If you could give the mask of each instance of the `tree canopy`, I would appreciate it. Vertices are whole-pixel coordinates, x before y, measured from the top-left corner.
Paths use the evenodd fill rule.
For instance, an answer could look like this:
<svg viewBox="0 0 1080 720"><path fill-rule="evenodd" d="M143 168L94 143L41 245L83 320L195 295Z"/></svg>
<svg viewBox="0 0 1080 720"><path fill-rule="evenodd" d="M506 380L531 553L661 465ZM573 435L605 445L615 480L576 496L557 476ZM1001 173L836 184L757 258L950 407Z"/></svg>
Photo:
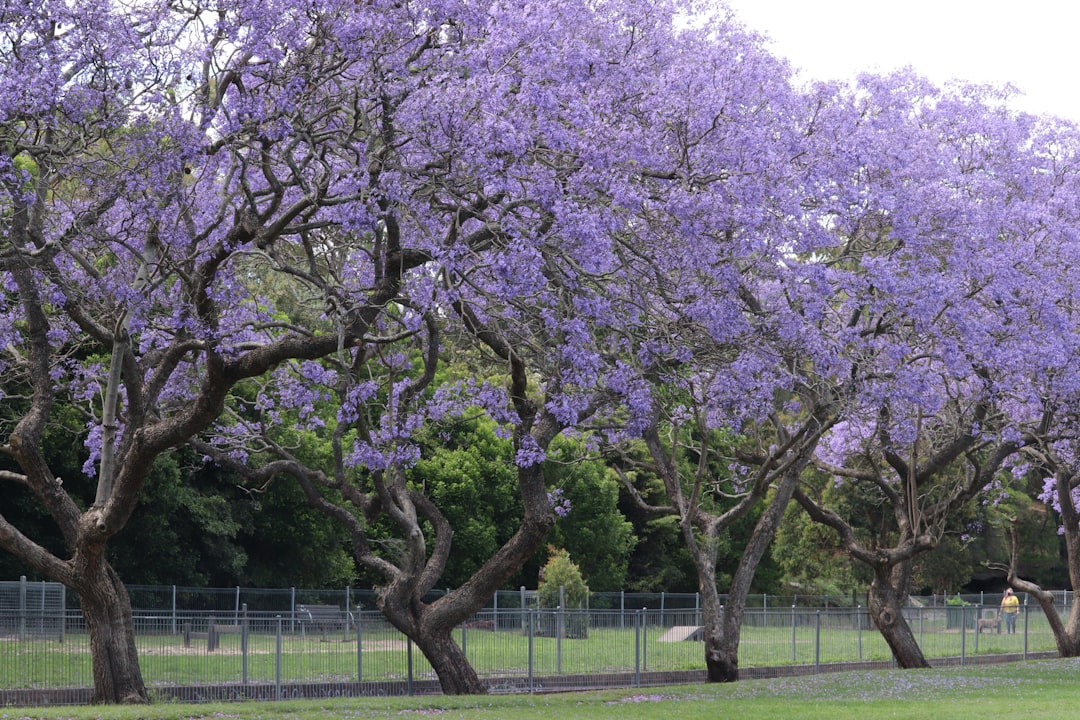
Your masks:
<svg viewBox="0 0 1080 720"><path fill-rule="evenodd" d="M873 566L876 622L887 635L910 585L913 558L936 547L971 502L991 501L1026 471L1046 473L1063 518L1073 526L1076 327L1077 127L1011 111L1006 91L960 84L940 88L908 71L837 85L795 86L785 64L724 10L678 0L426 0L266 0L86 2L0 0L0 423L1 481L18 486L19 512L0 514L0 548L78 592L94 647L96 700L145 700L126 593L108 552L113 537L144 518L145 503L191 505L208 553L226 565L244 561L227 541L237 521L226 495L180 478L177 448L189 448L254 489L307 500L292 530L328 550L336 576L348 573L344 552L380 582L380 607L431 659L446 692L483 691L450 631L533 560L568 507L581 513L554 530L559 542L604 550L606 557L574 557L596 582L617 583L631 539L613 512L612 476L597 457L641 458L642 440L665 497L630 483L645 507L674 516L705 590L715 596L717 549L732 524L755 522L730 581L743 600L790 499L837 532L848 553ZM854 483L893 523L871 547L823 483ZM728 603L727 647L709 646L733 677L740 603ZM500 518L489 527L473 527L460 505L483 500ZM455 568L450 555L456 527L477 556ZM458 589L429 604L424 596L450 572L459 576ZM57 438L80 433L85 450L52 452ZM323 529L312 508L338 523Z"/></svg>

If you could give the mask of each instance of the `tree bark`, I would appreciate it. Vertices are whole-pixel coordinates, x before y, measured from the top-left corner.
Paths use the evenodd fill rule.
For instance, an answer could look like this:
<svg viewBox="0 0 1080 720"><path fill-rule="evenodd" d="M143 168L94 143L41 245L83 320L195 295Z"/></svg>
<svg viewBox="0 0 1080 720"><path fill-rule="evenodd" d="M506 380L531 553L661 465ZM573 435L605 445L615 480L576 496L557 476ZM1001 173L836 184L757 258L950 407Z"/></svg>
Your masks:
<svg viewBox="0 0 1080 720"><path fill-rule="evenodd" d="M715 589L715 575L713 579L713 591L710 593L702 592L702 613L707 681L711 683L734 682L738 680L738 649L739 639L737 635L733 640L725 630L724 618L726 610L721 608L718 595Z"/></svg>
<svg viewBox="0 0 1080 720"><path fill-rule="evenodd" d="M904 669L927 668L931 667L918 644L903 614L903 607L906 594L898 591L893 585L889 567L875 568L875 576L868 593L868 610L872 620L888 644L899 667Z"/></svg>
<svg viewBox="0 0 1080 720"><path fill-rule="evenodd" d="M111 566L103 562L99 572L82 580L77 589L89 635L93 661L94 703L148 703L149 699L138 661L130 599L124 586Z"/></svg>
<svg viewBox="0 0 1080 720"><path fill-rule="evenodd" d="M1063 621L1054 603L1053 595L1034 582L1023 580L1018 576L1019 560L1019 524L1015 518L1010 528L1011 556L1007 579L1009 583L1014 589L1027 593L1036 599L1043 611L1052 632L1060 657L1080 657L1080 603L1072 603L1067 621ZM1077 588L1077 581L1080 570L1077 566L1077 561L1080 557L1080 533L1076 526L1078 512L1074 508L1064 505L1062 514L1065 533L1069 569L1073 587ZM1057 480L1065 490L1059 492L1059 498L1068 503L1071 494L1071 489L1068 477L1058 475Z"/></svg>
<svg viewBox="0 0 1080 720"><path fill-rule="evenodd" d="M460 646L453 640L450 629L434 626L422 629L413 639L432 667L438 677L443 695L485 694L487 689L470 663Z"/></svg>
<svg viewBox="0 0 1080 720"><path fill-rule="evenodd" d="M1009 578L1010 585L1019 591L1027 593L1036 599L1042 609L1055 640L1059 656L1064 658L1080 656L1080 635L1077 631L1080 618L1080 604L1073 603L1067 623L1063 621L1054 603L1053 595L1036 584L1032 582L1022 580L1011 574Z"/></svg>
<svg viewBox="0 0 1080 720"><path fill-rule="evenodd" d="M487 689L461 649L452 639L453 630L479 610L505 580L540 548L553 523L550 511L538 518L528 515L516 534L463 585L430 604L419 599L427 588L417 585L417 576L403 575L380 589L379 606L385 617L416 644L436 672L443 694L485 694Z"/></svg>
<svg viewBox="0 0 1080 720"><path fill-rule="evenodd" d="M715 556L711 562L697 561L704 627L705 655L708 682L736 682L739 678L738 655L746 603L757 568L772 539L790 501L808 460L802 459L792 464L784 473L767 508L758 521L745 548L733 578L726 605L721 606L716 588ZM689 545L696 555L716 546L708 542L705 546L694 543Z"/></svg>

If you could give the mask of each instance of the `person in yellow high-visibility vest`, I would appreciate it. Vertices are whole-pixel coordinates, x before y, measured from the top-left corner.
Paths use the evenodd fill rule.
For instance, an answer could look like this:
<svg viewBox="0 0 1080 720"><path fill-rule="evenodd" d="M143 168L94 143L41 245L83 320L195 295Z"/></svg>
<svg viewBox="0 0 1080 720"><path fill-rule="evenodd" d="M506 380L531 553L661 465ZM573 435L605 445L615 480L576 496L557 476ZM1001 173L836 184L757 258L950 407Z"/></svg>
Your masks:
<svg viewBox="0 0 1080 720"><path fill-rule="evenodd" d="M1005 622L1007 633L1015 633L1016 629L1016 623L1019 612L1019 599L1013 592L1011 588L1007 588L1001 603L1000 610Z"/></svg>

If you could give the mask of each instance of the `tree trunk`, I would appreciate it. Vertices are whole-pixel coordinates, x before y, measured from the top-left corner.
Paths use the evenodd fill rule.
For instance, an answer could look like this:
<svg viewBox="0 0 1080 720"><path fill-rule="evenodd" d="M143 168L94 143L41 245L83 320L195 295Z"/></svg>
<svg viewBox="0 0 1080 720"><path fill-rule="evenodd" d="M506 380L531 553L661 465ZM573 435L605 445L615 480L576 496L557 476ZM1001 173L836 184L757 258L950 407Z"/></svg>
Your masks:
<svg viewBox="0 0 1080 720"><path fill-rule="evenodd" d="M94 577L79 584L77 590L90 639L93 666L95 703L148 703L149 699L138 661L130 599L118 575L106 564Z"/></svg>
<svg viewBox="0 0 1080 720"><path fill-rule="evenodd" d="M772 498L756 525L746 545L733 578L726 605L721 607L715 587L715 544L709 543L710 550L701 545L691 544L691 550L696 553L712 552L711 562L696 561L702 600L707 676L708 682L736 682L739 678L738 655L746 603L757 568L771 542L782 519L807 462L805 458L795 462L786 470L777 484Z"/></svg>
<svg viewBox="0 0 1080 720"><path fill-rule="evenodd" d="M1068 621L1065 626L1063 633L1059 634L1055 632L1055 638L1058 648L1061 657L1080 657L1080 626L1078 618L1080 614L1080 605L1074 604L1071 608ZM1048 611L1044 606L1044 613Z"/></svg>
<svg viewBox="0 0 1080 720"><path fill-rule="evenodd" d="M1054 603L1053 595L1035 584L1010 577L1010 582L1016 589L1027 593L1036 599L1043 611L1052 632L1060 657L1080 657L1080 633L1078 633L1078 613L1080 613L1080 604L1073 604L1067 623L1063 622Z"/></svg>
<svg viewBox="0 0 1080 720"><path fill-rule="evenodd" d="M734 682L739 679L738 654L738 637L731 643L722 632L718 632L720 625L719 623L714 627L707 625L705 629L705 657L707 673L707 681L711 683L721 683Z"/></svg>
<svg viewBox="0 0 1080 720"><path fill-rule="evenodd" d="M899 667L904 669L927 668L931 667L918 644L903 614L902 594L891 585L888 568L875 570L875 578L869 589L868 608L870 617L888 644Z"/></svg>
<svg viewBox="0 0 1080 720"><path fill-rule="evenodd" d="M1054 603L1054 595L1035 583L1021 579L1018 575L1020 545L1018 520L1014 518L1010 529L1011 549L1011 558L1007 579L1014 589L1027 593L1036 599L1043 611L1054 637L1060 657L1080 657L1080 603L1072 603L1067 621L1063 621ZM1080 553L1080 533L1076 528L1076 513L1074 509L1066 508L1063 514L1070 575L1074 589L1080 576L1080 568L1078 564ZM1065 482L1068 478L1057 476L1058 483ZM1061 493L1065 497L1069 497L1070 493Z"/></svg>
<svg viewBox="0 0 1080 720"><path fill-rule="evenodd" d="M1074 602L1071 606L1068 618L1064 625L1063 630L1060 634L1055 631L1055 637L1061 657L1080 657L1080 604ZM1052 604L1052 594L1048 593L1051 597L1049 608L1039 600L1048 618L1050 610L1056 614L1056 609Z"/></svg>
<svg viewBox="0 0 1080 720"><path fill-rule="evenodd" d="M443 694L448 695L485 694L487 690L459 645L454 641L449 628L428 628L426 632L420 632L414 641L437 674Z"/></svg>
<svg viewBox="0 0 1080 720"><path fill-rule="evenodd" d="M379 599L380 609L389 622L408 637L424 655L439 679L442 692L447 695L484 694L488 691L459 645L453 640L452 633L457 624L448 614L436 612L432 606L418 601L391 601L384 590Z"/></svg>
<svg viewBox="0 0 1080 720"><path fill-rule="evenodd" d="M708 682L735 682L738 678L738 664L737 660L738 638L733 645L727 641L723 620L724 610L721 606L715 582L715 566L708 558L703 558L704 562L698 561L699 589L701 601L702 629ZM704 550L699 546L694 546L698 553Z"/></svg>

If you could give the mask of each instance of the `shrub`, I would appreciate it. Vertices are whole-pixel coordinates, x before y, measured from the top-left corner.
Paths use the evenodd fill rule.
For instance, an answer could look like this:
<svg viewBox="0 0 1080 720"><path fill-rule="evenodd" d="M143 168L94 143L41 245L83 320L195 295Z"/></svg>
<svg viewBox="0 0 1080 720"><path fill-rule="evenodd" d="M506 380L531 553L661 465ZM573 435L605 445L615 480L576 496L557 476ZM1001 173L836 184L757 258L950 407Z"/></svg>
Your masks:
<svg viewBox="0 0 1080 720"><path fill-rule="evenodd" d="M538 599L541 608L582 609L586 607L589 593L587 585L579 568L570 558L568 551L561 549L556 550L552 548L550 557L542 572L541 580L538 590ZM543 616L540 632L544 635L578 638L587 637L587 617L585 613L574 612L568 616L559 613Z"/></svg>

